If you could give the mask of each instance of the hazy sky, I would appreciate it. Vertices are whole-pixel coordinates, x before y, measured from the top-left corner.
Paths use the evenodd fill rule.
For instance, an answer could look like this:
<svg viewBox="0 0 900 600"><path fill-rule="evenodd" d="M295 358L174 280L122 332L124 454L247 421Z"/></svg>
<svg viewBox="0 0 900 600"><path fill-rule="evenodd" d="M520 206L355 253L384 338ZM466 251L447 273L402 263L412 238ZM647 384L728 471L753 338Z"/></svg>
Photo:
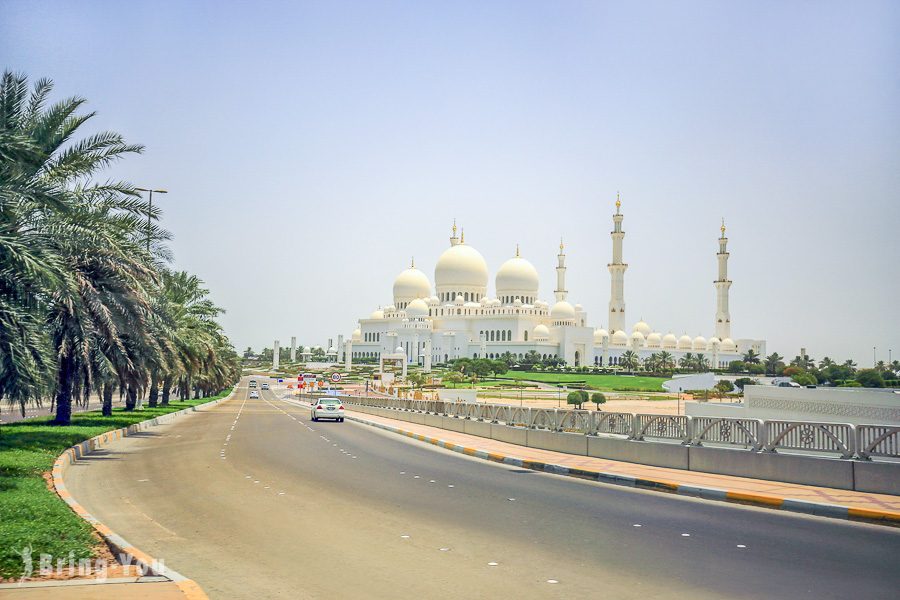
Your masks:
<svg viewBox="0 0 900 600"><path fill-rule="evenodd" d="M551 301L559 236L567 240L569 298L584 305L594 326L607 326L611 216L617 189L623 193L628 325L642 317L661 332L713 335L717 239L722 216L728 224L733 337L767 338L769 350L793 357L803 345L813 357L853 358L868 366L875 345L880 359L900 358L900 3L863 1L637 2L512 1L442 2L55 2L0 0L0 61L5 68L54 79L58 96L83 95L98 114L92 128L117 130L147 151L107 172L142 186L165 187L163 224L173 232L176 265L202 276L227 313L223 322L237 347L270 345L273 338L315 345L354 329L357 319L390 302L392 281L413 256L432 281L435 258L447 247L453 217L466 229L466 241L483 253L493 274L519 245L541 274L541 297Z"/></svg>

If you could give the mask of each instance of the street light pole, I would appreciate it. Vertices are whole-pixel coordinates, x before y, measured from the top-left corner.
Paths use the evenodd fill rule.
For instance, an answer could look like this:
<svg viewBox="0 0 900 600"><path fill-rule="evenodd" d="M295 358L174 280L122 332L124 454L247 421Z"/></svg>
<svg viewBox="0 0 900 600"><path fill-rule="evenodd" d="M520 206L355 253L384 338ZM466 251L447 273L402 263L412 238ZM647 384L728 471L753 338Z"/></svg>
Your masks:
<svg viewBox="0 0 900 600"><path fill-rule="evenodd" d="M154 192L163 194L168 193L167 190L157 189L137 188L133 188L139 192L149 192L149 200L147 218L147 238L146 242L148 254L150 250L151 228L152 202L152 197Z"/></svg>

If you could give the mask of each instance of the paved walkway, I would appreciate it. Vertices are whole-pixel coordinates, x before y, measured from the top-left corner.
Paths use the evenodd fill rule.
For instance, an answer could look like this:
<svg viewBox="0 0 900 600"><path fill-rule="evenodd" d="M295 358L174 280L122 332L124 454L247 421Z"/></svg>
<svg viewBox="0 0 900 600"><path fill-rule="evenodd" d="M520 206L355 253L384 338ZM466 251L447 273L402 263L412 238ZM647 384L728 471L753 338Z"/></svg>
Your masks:
<svg viewBox="0 0 900 600"><path fill-rule="evenodd" d="M41 600L45 599L60 600L135 600L139 599L158 600L185 600L207 598L198 588L189 590L175 582L167 581L138 582L132 579L128 581L99 583L91 583L87 580L74 580L26 585L18 587L5 587L0 590L0 597L4 600Z"/></svg>
<svg viewBox="0 0 900 600"><path fill-rule="evenodd" d="M787 498L810 502L840 505L868 511L894 511L900 514L900 496L860 492L739 477L643 465L532 448L434 427L381 417L376 415L352 411L362 419L395 427L421 435L438 439L454 444L478 449L491 453L533 461L556 464L571 468L603 472L667 482L678 485L720 489L773 498Z"/></svg>

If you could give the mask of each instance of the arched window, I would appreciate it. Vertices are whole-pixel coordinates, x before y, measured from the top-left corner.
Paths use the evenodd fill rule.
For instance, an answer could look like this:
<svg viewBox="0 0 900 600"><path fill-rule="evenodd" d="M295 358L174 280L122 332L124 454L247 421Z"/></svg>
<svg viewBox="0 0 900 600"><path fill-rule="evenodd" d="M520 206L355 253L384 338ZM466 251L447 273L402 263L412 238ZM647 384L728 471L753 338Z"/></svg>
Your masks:
<svg viewBox="0 0 900 600"><path fill-rule="evenodd" d="M507 335L506 337L507 341L511 341L511 334L512 334L511 330L507 330Z"/></svg>
<svg viewBox="0 0 900 600"><path fill-rule="evenodd" d="M524 341L528 342L528 334L527 330L525 331L524 332Z"/></svg>

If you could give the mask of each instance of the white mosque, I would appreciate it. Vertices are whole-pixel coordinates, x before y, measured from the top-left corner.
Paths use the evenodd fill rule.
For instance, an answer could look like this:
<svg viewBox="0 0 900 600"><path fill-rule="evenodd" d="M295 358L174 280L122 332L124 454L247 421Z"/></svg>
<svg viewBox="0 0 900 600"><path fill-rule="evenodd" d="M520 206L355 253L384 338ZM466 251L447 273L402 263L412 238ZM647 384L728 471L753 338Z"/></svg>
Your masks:
<svg viewBox="0 0 900 600"><path fill-rule="evenodd" d="M633 351L642 359L664 350L676 361L688 353L703 354L713 367L725 367L751 349L765 356L765 340L732 339L728 297L731 282L727 276L727 240L723 221L719 243L714 336L708 338L657 332L642 320L626 331L624 276L628 265L623 262L623 238L621 204L617 197L612 236L612 261L608 266L611 278L608 329L589 327L588 316L581 304L570 304L565 283L566 267L563 243L559 247L555 301L552 305L539 299L539 277L535 267L518 253L501 265L495 276L495 296L488 295L489 270L483 256L473 247L465 243L464 232L458 237L454 222L449 248L440 255L434 270L434 288L426 275L413 264L394 279L392 305L379 308L363 319L343 348L346 362L356 359L402 358L430 370L433 363L443 363L459 358L497 358L508 352L520 359L533 350L542 358L561 357L570 366L615 366L626 351Z"/></svg>

